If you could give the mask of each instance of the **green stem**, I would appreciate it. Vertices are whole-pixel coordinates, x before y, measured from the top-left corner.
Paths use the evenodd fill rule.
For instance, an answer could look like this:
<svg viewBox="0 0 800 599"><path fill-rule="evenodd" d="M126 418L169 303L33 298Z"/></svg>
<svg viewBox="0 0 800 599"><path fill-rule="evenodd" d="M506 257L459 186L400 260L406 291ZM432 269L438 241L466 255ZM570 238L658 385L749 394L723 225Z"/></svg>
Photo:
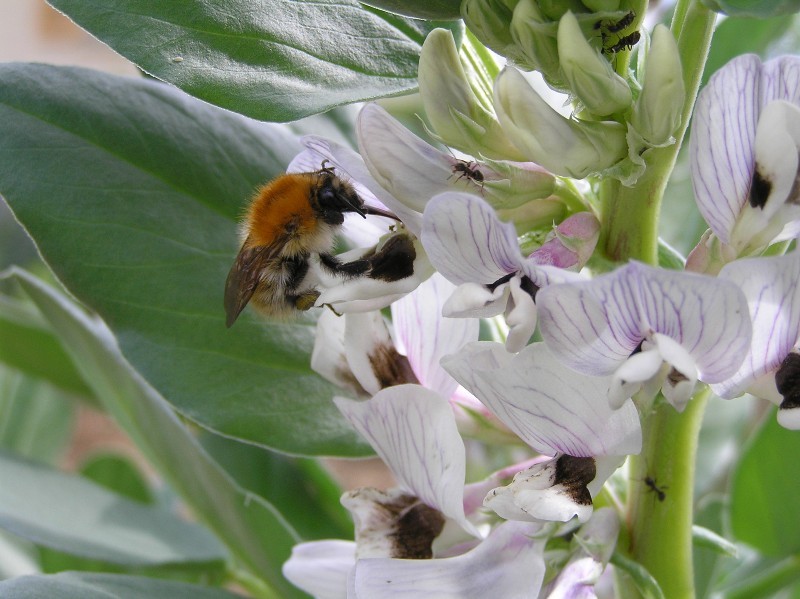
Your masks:
<svg viewBox="0 0 800 599"><path fill-rule="evenodd" d="M626 261L632 258L651 264L657 264L658 230L659 215L663 194L687 129L699 87L711 40L716 15L703 6L699 0L679 0L676 7L672 30L676 38L682 61L686 97L680 126L675 135L676 143L668 147L651 149L642 156L647 168L634 186L626 187L617 182L607 185L602 191L601 219L603 235L599 244L608 258L617 261Z"/></svg>
<svg viewBox="0 0 800 599"><path fill-rule="evenodd" d="M634 559L648 570L660 585L667 599L681 599L694 597L692 541L694 471L699 430L710 391L705 387L689 403L682 414L665 402L660 403L652 416L644 422L645 445L642 454L632 457L628 513L628 524L631 532L629 550Z"/></svg>

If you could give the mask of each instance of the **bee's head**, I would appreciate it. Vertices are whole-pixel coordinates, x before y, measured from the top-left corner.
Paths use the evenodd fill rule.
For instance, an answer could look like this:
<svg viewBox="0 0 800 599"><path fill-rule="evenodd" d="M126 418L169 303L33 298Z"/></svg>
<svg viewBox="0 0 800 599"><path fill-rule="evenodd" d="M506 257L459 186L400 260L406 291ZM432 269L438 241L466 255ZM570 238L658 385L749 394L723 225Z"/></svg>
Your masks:
<svg viewBox="0 0 800 599"><path fill-rule="evenodd" d="M358 195L352 185L333 174L332 169L323 169L314 174L316 179L311 198L312 207L322 220L332 225L339 225L343 223L345 212L355 212L365 218L363 201Z"/></svg>

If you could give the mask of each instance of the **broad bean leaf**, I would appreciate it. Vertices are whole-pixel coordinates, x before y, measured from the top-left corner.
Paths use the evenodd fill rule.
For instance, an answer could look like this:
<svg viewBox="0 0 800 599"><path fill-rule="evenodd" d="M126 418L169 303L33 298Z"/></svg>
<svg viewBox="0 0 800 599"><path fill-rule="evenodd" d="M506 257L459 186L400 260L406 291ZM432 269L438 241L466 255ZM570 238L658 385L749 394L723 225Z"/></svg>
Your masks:
<svg viewBox="0 0 800 599"><path fill-rule="evenodd" d="M436 25L370 9L354 0L263 0L257 3L250 0L49 0L54 7L147 72L203 100L258 119L285 122L354 102L416 90L419 51L426 35Z"/></svg>
<svg viewBox="0 0 800 599"><path fill-rule="evenodd" d="M114 332L128 361L182 413L204 426L228 435L292 454L358 456L369 452L332 404L335 388L312 372L308 362L315 332L309 319L268 325L246 313L230 331L224 327L223 292L225 278L238 248L236 221L254 187L280 172L301 146L284 126L260 123L205 104L159 82L110 76L87 70L39 65L9 64L0 66L0 193L35 241L42 256L72 294L99 313Z"/></svg>
<svg viewBox="0 0 800 599"><path fill-rule="evenodd" d="M0 486L0 527L37 543L80 556L128 565L147 565L210 562L227 559L225 549L214 536L200 526L186 522L165 510L142 505L111 492L83 478L63 473L0 451L0 480L14 482Z"/></svg>
<svg viewBox="0 0 800 599"><path fill-rule="evenodd" d="M745 449L733 474L730 497L730 519L732 531L736 538L756 548L765 555L779 557L800 553L800 537L797 533L800 528L800 511L791 508L800 494L800 484L793 458L800 453L800 436L797 432L785 429L778 424L773 410L768 413L766 420Z"/></svg>
<svg viewBox="0 0 800 599"><path fill-rule="evenodd" d="M127 599L235 599L241 596L219 589L143 577L117 574L103 574L84 572L67 572L53 575L36 575L24 576L5 581L0 581L0 595L6 599L40 599L44 597L51 599L108 599L112 597L123 597Z"/></svg>
<svg viewBox="0 0 800 599"><path fill-rule="evenodd" d="M789 14L800 11L800 0L704 0L704 4L713 10L724 13L730 16L739 16L763 18Z"/></svg>

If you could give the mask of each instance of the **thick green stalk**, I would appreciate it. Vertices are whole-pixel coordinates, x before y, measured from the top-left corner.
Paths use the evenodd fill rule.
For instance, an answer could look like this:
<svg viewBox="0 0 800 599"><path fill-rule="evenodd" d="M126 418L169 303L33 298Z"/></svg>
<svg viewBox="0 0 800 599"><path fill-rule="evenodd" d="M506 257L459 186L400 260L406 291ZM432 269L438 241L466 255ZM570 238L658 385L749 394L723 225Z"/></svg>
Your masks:
<svg viewBox="0 0 800 599"><path fill-rule="evenodd" d="M683 413L679 413L667 402L661 403L645 426L645 447L641 455L632 458L628 512L628 523L630 531L630 555L648 570L658 582L667 599L688 599L694 597L694 585L692 543L693 505L693 486L698 435L709 392L706 388L692 399Z"/></svg>
<svg viewBox="0 0 800 599"><path fill-rule="evenodd" d="M600 246L608 258L617 261L626 261L632 258L651 264L657 264L658 220L664 190L671 174L687 128L698 91L711 40L716 15L707 9L697 0L681 0L676 7L673 33L676 37L682 61L684 83L687 94L680 127L675 133L676 143L669 147L653 149L645 153L646 171L633 187L625 187L616 181L603 189L601 217L603 234Z"/></svg>

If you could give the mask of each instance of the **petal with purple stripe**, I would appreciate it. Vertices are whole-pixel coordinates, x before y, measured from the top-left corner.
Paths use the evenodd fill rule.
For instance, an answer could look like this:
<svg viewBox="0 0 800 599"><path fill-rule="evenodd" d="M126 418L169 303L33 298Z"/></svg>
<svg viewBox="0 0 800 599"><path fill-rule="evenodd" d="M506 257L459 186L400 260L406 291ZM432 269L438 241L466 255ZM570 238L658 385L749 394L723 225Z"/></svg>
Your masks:
<svg viewBox="0 0 800 599"><path fill-rule="evenodd" d="M583 376L571 370L556 360L544 344L531 344L515 355L508 353L501 344L490 342L477 342L467 345L460 353L443 358L442 366L526 443L541 453L551 455L562 453L577 457L639 453L641 446L641 431L638 414L632 402L628 401L618 410L611 409L606 398L611 379Z"/></svg>

